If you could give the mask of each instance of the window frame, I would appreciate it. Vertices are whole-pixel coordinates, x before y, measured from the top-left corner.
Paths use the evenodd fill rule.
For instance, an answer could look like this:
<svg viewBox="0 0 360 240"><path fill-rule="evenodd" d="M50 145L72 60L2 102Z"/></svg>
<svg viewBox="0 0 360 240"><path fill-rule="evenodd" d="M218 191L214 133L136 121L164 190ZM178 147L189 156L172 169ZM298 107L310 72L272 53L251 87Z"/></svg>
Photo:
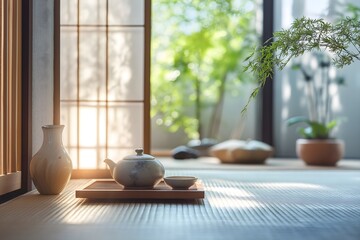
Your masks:
<svg viewBox="0 0 360 240"><path fill-rule="evenodd" d="M150 73L151 63L150 59L151 23L151 16L152 0L145 0L145 17L144 28L145 34L144 81L144 134L144 152L151 152L151 143L150 141L151 137L150 100ZM261 140L271 145L274 145L273 132L273 97L274 91L272 82L270 78L266 83L259 95L260 105L259 112L260 110L259 127L259 136ZM60 121L60 50L60 0L55 0L54 39L54 115L54 123L59 125ZM263 0L263 17L262 40L263 44L273 35L274 11L274 0ZM93 177L97 178L110 177L108 171L109 170L73 170L72 178L88 178Z"/></svg>
<svg viewBox="0 0 360 240"><path fill-rule="evenodd" d="M262 141L274 147L274 136L273 131L274 125L273 121L274 117L274 87L273 80L275 76L273 75L272 77L268 77L266 82L261 91L259 96L261 105L261 122L260 124L261 128L260 137ZM262 44L269 44L273 41L267 41L273 37L274 27L274 0L263 0L263 17L262 40Z"/></svg>

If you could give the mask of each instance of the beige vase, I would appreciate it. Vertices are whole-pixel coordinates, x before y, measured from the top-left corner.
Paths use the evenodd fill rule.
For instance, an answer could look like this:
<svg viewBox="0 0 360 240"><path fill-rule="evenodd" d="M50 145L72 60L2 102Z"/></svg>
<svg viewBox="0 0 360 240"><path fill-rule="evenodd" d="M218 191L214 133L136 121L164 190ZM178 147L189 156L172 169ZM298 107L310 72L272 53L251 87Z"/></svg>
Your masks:
<svg viewBox="0 0 360 240"><path fill-rule="evenodd" d="M42 126L43 134L43 143L40 149L33 157L30 163L30 174L35 186L40 194L59 194L65 187L70 179L72 168L72 162L63 145L62 140L62 132L64 128L64 125L46 125Z"/></svg>
<svg viewBox="0 0 360 240"><path fill-rule="evenodd" d="M298 139L296 142L296 152L299 158L301 158L308 165L331 166L335 166L339 160L343 157L344 151L344 141L339 139L327 139L323 140L311 139Z"/></svg>

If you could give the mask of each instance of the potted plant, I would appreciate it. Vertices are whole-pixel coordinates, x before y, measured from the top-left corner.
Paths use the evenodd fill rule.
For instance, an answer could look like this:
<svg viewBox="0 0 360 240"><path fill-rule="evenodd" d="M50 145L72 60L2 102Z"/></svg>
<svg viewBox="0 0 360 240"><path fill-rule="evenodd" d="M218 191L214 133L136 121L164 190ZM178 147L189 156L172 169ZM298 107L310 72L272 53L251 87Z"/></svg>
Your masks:
<svg viewBox="0 0 360 240"><path fill-rule="evenodd" d="M335 67L341 68L352 63L356 60L360 60L360 35L359 8L350 5L354 14L350 17L342 17L336 22L332 24L322 19L314 19L303 17L295 20L289 29L285 29L274 33L273 38L269 39L263 46L254 50L249 56L245 71L256 73L259 85L254 89L249 98L248 103L255 97L266 82L267 79L272 77L274 70L274 66L281 70L293 59L313 51L318 51L324 54L329 51L331 61L332 61ZM289 125L301 122L307 123L309 127L299 130L305 139L298 140L297 152L301 158L310 159L308 164L335 165L337 160L335 158L341 158L343 151L343 142L334 139L330 137L331 130L335 127L336 123L328 118L328 103L325 99L323 116L320 121L315 119L301 117L288 120ZM321 148L325 148L328 154L325 158L330 158L335 155L331 162L324 163L320 156L316 155ZM333 145L339 141L336 150L330 150L324 145L325 139ZM317 143L309 147L309 143L311 139L316 139ZM302 153L305 147L306 153ZM247 105L243 109L245 112ZM314 110L318 112L319 108ZM329 81L326 81L327 86Z"/></svg>
<svg viewBox="0 0 360 240"><path fill-rule="evenodd" d="M301 158L308 165L318 165L335 166L338 161L342 158L344 151L344 141L340 139L332 138L330 134L331 130L335 127L337 123L335 120L325 123L320 122L311 120L305 117L292 117L287 121L289 126L294 124L301 123L306 123L308 127L299 128L299 133L302 138L298 139L296 142L296 152L299 158Z"/></svg>
<svg viewBox="0 0 360 240"><path fill-rule="evenodd" d="M293 117L287 120L288 126L305 123L308 127L302 127L298 129L299 135L303 138L296 141L296 150L298 157L304 160L307 165L336 165L343 155L344 149L344 140L336 139L331 136L331 132L337 124L337 120L331 120L331 114L330 107L331 99L330 88L331 84L344 85L344 79L338 76L329 74L333 67L330 59L327 53L315 51L310 53L303 59L293 65L293 69L301 70L303 77L308 110L308 117L301 116Z"/></svg>

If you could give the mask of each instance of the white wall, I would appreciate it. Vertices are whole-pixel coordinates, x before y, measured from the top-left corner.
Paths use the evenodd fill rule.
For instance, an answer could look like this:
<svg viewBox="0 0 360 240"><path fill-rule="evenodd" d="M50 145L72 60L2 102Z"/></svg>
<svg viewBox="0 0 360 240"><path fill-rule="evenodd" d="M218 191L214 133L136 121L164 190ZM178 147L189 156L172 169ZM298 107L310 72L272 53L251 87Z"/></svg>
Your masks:
<svg viewBox="0 0 360 240"><path fill-rule="evenodd" d="M32 144L33 154L35 154L42 144L43 135L41 127L42 125L51 124L53 123L53 27L54 1L44 0L35 0L33 3L33 54L32 58L33 62L32 77Z"/></svg>
<svg viewBox="0 0 360 240"><path fill-rule="evenodd" d="M303 86L302 76L298 72L292 71L289 67L281 72L277 71L275 76L274 105L275 110L274 117L274 132L276 153L278 157L295 157L295 142L298 137L295 127L286 127L285 120L292 116L303 115L307 116L306 104ZM360 62L357 62L337 72L345 77L346 85L338 87L337 92L333 93L333 101L331 105L333 116L346 119L334 132L334 136L344 139L346 144L345 155L346 158L360 158L360 129L358 126L360 119L360 109L359 105L360 101L360 76L359 72L360 66ZM318 17L328 10L333 11L335 7L350 2L357 5L360 4L358 0L323 0L319 1L305 0L275 0L275 31L288 27L295 17L300 17L304 15L311 17Z"/></svg>

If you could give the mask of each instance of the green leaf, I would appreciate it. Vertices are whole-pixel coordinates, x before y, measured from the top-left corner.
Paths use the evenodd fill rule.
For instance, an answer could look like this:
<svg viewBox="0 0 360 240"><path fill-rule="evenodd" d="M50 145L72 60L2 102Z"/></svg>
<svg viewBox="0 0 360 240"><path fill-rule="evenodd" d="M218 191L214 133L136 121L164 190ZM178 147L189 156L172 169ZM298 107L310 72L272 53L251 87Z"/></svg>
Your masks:
<svg viewBox="0 0 360 240"><path fill-rule="evenodd" d="M288 126L289 126L299 123L310 123L310 120L307 118L303 116L298 116L290 118L286 121Z"/></svg>
<svg viewBox="0 0 360 240"><path fill-rule="evenodd" d="M338 124L336 120L333 120L329 122L326 126L326 127L328 130L329 131L330 131Z"/></svg>
<svg viewBox="0 0 360 240"><path fill-rule="evenodd" d="M320 123L321 122L312 121L307 118L303 116L298 116L290 118L286 121L288 126L290 126L301 123L305 123L308 127L299 128L298 131L299 135L302 137L310 139L325 139L329 138L330 133L333 128L337 125L337 121L333 120L326 124Z"/></svg>

